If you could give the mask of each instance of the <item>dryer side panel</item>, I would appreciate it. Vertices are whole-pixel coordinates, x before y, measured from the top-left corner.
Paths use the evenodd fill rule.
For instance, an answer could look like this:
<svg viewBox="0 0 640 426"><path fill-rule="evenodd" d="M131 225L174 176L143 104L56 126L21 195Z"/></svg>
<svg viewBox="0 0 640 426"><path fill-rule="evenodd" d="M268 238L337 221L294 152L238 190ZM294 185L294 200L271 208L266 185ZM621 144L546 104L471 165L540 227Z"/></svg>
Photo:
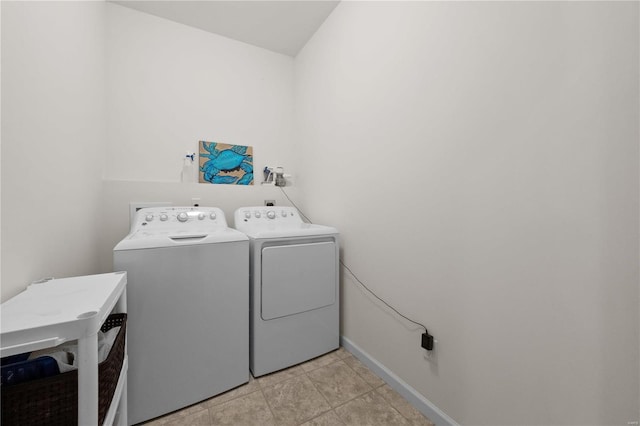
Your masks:
<svg viewBox="0 0 640 426"><path fill-rule="evenodd" d="M309 311L331 305L336 302L337 287L336 274L336 247L334 242L318 242L314 243L274 246L270 246L262 248L261 316L263 320L270 320Z"/></svg>

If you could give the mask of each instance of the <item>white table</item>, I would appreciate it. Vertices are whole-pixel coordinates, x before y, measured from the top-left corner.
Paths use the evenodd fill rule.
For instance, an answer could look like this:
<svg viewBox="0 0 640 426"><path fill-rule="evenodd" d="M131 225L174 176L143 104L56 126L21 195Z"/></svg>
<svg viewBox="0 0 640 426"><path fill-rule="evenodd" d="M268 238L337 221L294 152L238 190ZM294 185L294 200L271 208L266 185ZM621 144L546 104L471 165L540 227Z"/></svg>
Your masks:
<svg viewBox="0 0 640 426"><path fill-rule="evenodd" d="M26 290L0 305L0 357L56 346L68 341L78 340L78 425L98 425L98 353L97 334L106 319L111 312L126 313L126 272L101 274L60 279L48 279L38 283L31 284ZM125 346L125 354L122 368L114 396L104 422L105 426L113 424L118 413L118 424L126 424L126 373L128 360Z"/></svg>

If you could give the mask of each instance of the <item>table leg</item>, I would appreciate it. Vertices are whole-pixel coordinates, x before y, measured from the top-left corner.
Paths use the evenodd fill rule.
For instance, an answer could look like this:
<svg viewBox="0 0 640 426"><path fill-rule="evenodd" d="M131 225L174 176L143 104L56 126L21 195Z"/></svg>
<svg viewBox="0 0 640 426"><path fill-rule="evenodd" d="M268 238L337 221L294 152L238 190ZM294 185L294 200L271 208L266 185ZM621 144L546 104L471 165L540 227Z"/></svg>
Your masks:
<svg viewBox="0 0 640 426"><path fill-rule="evenodd" d="M98 352L97 333L83 338L78 339L78 424L85 426L98 425Z"/></svg>

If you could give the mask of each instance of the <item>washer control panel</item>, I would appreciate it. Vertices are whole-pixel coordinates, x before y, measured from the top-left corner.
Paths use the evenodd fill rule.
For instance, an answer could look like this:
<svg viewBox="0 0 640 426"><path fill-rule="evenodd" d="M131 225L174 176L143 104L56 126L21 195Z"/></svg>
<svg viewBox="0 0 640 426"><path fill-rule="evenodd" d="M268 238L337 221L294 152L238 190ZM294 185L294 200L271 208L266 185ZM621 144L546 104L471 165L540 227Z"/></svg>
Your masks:
<svg viewBox="0 0 640 426"><path fill-rule="evenodd" d="M132 227L132 231L139 229L157 230L183 228L188 227L208 228L221 227L227 227L225 216L221 209L214 207L150 207L141 209L137 212L135 221Z"/></svg>
<svg viewBox="0 0 640 426"><path fill-rule="evenodd" d="M294 207L258 206L260 207L244 207L237 210L235 212L234 218L236 226L242 223L254 226L271 226L274 224L297 224L304 223L298 212Z"/></svg>

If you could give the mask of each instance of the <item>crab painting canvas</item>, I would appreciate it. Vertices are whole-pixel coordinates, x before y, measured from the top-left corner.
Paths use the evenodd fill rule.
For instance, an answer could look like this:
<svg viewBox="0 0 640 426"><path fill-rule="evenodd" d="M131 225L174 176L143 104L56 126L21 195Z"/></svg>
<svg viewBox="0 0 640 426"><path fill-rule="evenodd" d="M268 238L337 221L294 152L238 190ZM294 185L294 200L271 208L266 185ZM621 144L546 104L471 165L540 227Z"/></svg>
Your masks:
<svg viewBox="0 0 640 426"><path fill-rule="evenodd" d="M199 141L199 183L247 185L253 185L253 148L250 146L234 145L215 142Z"/></svg>

